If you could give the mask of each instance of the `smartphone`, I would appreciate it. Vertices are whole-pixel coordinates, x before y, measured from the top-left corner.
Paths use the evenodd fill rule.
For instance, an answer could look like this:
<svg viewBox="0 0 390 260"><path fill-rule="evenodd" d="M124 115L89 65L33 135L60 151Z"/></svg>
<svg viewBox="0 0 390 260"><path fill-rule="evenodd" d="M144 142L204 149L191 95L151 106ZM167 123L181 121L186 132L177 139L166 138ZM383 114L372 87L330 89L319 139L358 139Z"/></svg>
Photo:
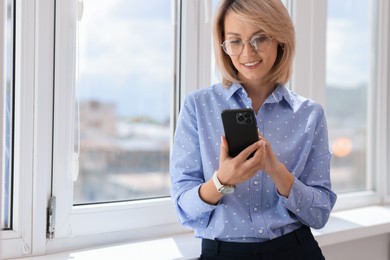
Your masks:
<svg viewBox="0 0 390 260"><path fill-rule="evenodd" d="M255 114L253 110L254 109L246 108L244 109L232 109L224 110L221 114L226 139L228 144L229 154L231 157L235 157L237 155L243 150L252 144L259 140L258 131ZM254 153L252 153L248 158L252 157Z"/></svg>

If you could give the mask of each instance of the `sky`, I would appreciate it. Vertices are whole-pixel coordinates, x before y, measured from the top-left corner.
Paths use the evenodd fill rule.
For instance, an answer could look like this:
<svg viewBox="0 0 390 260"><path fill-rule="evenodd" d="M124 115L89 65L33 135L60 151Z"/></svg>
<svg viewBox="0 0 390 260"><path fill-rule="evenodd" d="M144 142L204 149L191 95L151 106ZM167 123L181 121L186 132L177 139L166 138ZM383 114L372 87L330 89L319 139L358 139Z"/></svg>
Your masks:
<svg viewBox="0 0 390 260"><path fill-rule="evenodd" d="M117 112L121 116L145 115L163 121L168 119L170 111L170 101L173 76L173 28L170 16L170 0L151 0L146 6L144 1L114 0L85 0L84 14L79 27L79 67L77 91L80 100L93 99L116 104ZM153 4L156 8L148 8Z"/></svg>
<svg viewBox="0 0 390 260"><path fill-rule="evenodd" d="M368 82L370 75L370 55L372 51L372 11L371 4L376 1L359 0L328 0L327 42L326 67L328 85L346 87L354 87Z"/></svg>
<svg viewBox="0 0 390 260"><path fill-rule="evenodd" d="M84 0L84 15L79 26L79 76L77 92L80 100L92 99L116 104L117 114L123 117L141 115L147 116L163 122L169 119L173 76L173 28L171 18L171 0L151 0L147 1L129 0ZM368 81L370 68L371 16L370 0L329 0L328 9L327 36L327 85L346 87L353 87Z"/></svg>

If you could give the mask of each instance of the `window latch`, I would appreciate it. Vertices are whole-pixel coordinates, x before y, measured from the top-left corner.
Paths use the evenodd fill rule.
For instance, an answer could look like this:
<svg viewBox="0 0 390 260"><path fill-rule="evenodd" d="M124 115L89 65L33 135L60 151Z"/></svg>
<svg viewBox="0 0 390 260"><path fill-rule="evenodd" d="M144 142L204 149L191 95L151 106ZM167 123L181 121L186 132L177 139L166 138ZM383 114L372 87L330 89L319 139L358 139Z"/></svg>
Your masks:
<svg viewBox="0 0 390 260"><path fill-rule="evenodd" d="M56 203L56 197L54 196L52 196L49 201L49 204L47 210L47 238L50 239L54 238L55 230L55 221Z"/></svg>

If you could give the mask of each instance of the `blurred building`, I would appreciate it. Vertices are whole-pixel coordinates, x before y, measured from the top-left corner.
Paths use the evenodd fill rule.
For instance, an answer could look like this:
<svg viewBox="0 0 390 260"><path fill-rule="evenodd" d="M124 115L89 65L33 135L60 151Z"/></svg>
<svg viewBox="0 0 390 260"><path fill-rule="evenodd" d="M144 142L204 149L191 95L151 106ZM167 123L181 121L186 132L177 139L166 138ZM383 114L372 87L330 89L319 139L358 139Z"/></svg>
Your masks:
<svg viewBox="0 0 390 260"><path fill-rule="evenodd" d="M168 193L169 186L168 179L170 133L169 124L160 124L143 117L131 118L118 118L116 114L115 105L96 101L87 101L80 103L80 135L79 178L75 186L75 198L80 202L135 199L145 196L160 196ZM76 128L76 137L78 133Z"/></svg>

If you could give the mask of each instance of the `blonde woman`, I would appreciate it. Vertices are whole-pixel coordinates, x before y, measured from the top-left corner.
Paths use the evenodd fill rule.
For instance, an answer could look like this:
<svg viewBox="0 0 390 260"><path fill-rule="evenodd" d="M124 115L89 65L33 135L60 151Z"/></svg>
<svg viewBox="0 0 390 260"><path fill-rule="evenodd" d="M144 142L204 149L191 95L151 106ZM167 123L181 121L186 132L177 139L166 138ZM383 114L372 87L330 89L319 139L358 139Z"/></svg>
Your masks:
<svg viewBox="0 0 390 260"><path fill-rule="evenodd" d="M322 107L317 103L293 92L284 86L290 78L295 46L295 32L290 16L282 3L278 0L222 0L216 12L213 31L216 62L222 78L221 83L193 92L187 96L181 110L175 134L170 167L172 187L171 191L180 222L194 230L195 236L202 239L202 259L293 259L306 260L325 259L309 228L323 228L336 201L336 194L331 190L330 173L331 154L329 148L326 121ZM250 145L234 158L230 157L221 119L221 111L236 108L253 108L259 132L259 140Z"/></svg>

